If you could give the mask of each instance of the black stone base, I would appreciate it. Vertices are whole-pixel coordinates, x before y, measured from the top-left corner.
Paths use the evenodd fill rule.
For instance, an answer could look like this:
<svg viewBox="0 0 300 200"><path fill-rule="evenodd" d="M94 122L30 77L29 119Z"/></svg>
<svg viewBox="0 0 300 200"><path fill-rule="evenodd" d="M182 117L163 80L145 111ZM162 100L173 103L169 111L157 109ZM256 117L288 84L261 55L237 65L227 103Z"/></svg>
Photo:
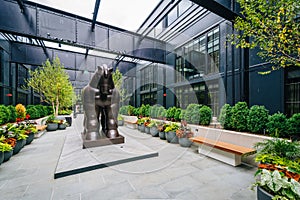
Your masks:
<svg viewBox="0 0 300 200"><path fill-rule="evenodd" d="M120 136L116 138L103 138L96 140L86 140L84 137L83 132L82 134L83 146L84 150L85 148L89 148L103 146L109 145L118 144L124 143L124 137L122 135L118 135Z"/></svg>

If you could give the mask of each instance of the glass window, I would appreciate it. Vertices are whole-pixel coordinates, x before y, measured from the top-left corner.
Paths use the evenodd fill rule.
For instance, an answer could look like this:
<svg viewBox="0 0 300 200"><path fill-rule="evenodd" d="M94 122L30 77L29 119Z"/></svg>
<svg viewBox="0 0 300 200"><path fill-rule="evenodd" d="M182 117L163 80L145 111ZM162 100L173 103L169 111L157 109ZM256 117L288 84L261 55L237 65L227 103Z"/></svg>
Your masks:
<svg viewBox="0 0 300 200"><path fill-rule="evenodd" d="M168 21L167 25L170 26L178 17L178 11L176 6L168 15Z"/></svg>
<svg viewBox="0 0 300 200"><path fill-rule="evenodd" d="M290 68L287 74L287 78L285 86L285 107L287 116L289 116L289 117L296 113L300 113L300 69L294 68L295 69Z"/></svg>

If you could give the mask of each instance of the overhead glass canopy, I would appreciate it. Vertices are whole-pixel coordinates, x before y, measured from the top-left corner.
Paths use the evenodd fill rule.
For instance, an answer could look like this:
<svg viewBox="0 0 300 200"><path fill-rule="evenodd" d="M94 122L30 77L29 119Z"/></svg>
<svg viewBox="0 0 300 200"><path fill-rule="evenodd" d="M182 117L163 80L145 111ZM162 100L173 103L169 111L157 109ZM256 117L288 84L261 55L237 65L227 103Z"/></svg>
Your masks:
<svg viewBox="0 0 300 200"><path fill-rule="evenodd" d="M100 0L100 4L96 21L101 22L124 29L132 31L136 31L156 6L160 0ZM93 16L96 0L47 0L31 0L31 1L57 9L72 13L86 18L93 19Z"/></svg>

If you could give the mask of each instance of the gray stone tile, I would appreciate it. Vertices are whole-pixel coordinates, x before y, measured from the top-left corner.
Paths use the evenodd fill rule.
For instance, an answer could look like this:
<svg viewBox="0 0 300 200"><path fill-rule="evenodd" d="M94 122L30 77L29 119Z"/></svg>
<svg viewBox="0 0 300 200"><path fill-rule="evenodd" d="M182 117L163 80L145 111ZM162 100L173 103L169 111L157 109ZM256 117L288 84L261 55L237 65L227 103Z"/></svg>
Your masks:
<svg viewBox="0 0 300 200"><path fill-rule="evenodd" d="M161 185L162 189L171 197L174 198L181 193L186 192L184 191L190 190L199 184L198 183L198 182L190 177L188 176L185 176L178 178L167 183Z"/></svg>
<svg viewBox="0 0 300 200"><path fill-rule="evenodd" d="M136 189L138 190L129 193L123 196L124 199L170 199L170 195L169 197L159 186L151 186L140 189Z"/></svg>
<svg viewBox="0 0 300 200"><path fill-rule="evenodd" d="M130 184L129 185L128 181L126 181L116 184L111 184L104 188L81 194L81 200L87 200L112 199L124 199L123 197L128 194L134 191L134 190Z"/></svg>

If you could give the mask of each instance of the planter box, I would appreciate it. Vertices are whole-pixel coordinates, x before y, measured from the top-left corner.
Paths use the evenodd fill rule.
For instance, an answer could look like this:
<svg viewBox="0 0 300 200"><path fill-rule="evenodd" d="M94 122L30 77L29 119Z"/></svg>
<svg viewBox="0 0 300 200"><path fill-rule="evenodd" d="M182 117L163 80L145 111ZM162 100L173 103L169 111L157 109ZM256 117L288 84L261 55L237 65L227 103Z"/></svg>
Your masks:
<svg viewBox="0 0 300 200"><path fill-rule="evenodd" d="M273 195L270 194L260 187L258 185L257 190L257 199L260 200L272 200L273 196Z"/></svg>

